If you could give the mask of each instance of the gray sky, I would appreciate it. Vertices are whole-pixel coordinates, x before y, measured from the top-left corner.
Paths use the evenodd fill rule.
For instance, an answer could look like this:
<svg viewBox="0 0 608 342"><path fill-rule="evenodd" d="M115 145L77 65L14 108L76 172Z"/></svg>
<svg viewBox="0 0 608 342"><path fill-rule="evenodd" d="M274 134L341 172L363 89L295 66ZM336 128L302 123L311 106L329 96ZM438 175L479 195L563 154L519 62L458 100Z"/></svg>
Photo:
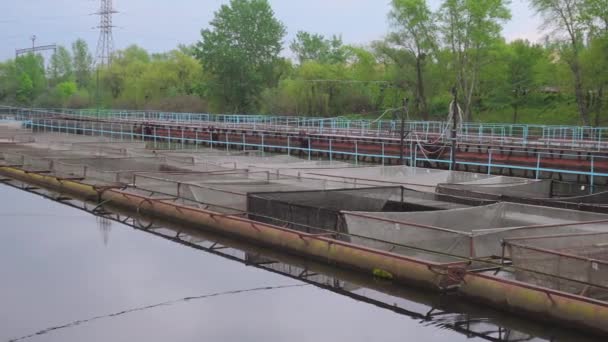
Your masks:
<svg viewBox="0 0 608 342"><path fill-rule="evenodd" d="M68 46L77 38L85 38L94 54L98 36L94 28L98 23L99 17L89 14L97 12L100 0L24 0L14 1L2 0L0 6L0 61L12 57L15 49L32 46L29 38L33 33L38 36L37 44L55 43ZM114 0L114 7L121 12L114 17L115 28L114 35L116 48L123 48L131 44L137 44L153 52L170 50L180 43L192 43L199 38L200 29L206 27L216 11L225 0ZM341 34L347 44L366 44L373 40L380 39L387 33L388 27L386 17L389 10L389 0L270 0L278 18L287 26L289 34L285 42L290 41L299 29L326 35ZM529 8L527 0L513 0L511 5L513 18L505 27L504 33L507 39L524 38L535 41L542 36L538 31L539 19ZM429 0L435 9L440 0Z"/></svg>

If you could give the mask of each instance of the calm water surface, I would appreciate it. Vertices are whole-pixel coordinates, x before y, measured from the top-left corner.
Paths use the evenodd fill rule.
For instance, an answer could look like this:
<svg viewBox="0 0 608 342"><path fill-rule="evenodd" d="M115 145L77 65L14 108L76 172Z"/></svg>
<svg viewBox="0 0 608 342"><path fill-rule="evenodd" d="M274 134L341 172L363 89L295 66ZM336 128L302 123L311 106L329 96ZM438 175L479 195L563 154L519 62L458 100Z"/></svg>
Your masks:
<svg viewBox="0 0 608 342"><path fill-rule="evenodd" d="M512 317L487 319L478 317L470 322L463 321L468 312L444 313L424 304L400 301L398 305L414 313L412 317L329 291L309 284L185 246L117 223L100 223L99 219L82 211L6 186L0 186L0 341L22 340L27 341L265 341L466 341L501 340L542 341L547 339L534 337L537 333L558 334L560 340L583 340L577 336L551 332L554 328L533 325L533 332L501 327L502 321L507 326L513 327ZM361 295L384 296L374 291L358 288L355 292ZM457 331L442 324L456 321L462 331ZM484 338L475 336L470 331L493 332ZM436 317L429 321L414 316L418 314Z"/></svg>

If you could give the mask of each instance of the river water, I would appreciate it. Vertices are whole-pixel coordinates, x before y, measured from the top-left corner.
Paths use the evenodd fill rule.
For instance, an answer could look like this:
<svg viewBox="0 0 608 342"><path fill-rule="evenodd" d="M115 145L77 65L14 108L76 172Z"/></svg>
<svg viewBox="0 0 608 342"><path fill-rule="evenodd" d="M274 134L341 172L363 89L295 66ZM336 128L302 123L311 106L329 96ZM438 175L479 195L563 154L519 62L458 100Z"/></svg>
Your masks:
<svg viewBox="0 0 608 342"><path fill-rule="evenodd" d="M408 290L397 296L356 284L311 273L303 278L301 268L288 264L255 262L251 260L269 260L260 254L243 254L249 265L156 236L113 221L103 220L87 213L24 191L0 185L0 341L239 341L502 341L570 341L593 340L575 334L463 303L453 304L438 296ZM385 284L375 284L390 291L399 291ZM306 280L316 280L326 288L319 287ZM299 275L301 280L277 273Z"/></svg>

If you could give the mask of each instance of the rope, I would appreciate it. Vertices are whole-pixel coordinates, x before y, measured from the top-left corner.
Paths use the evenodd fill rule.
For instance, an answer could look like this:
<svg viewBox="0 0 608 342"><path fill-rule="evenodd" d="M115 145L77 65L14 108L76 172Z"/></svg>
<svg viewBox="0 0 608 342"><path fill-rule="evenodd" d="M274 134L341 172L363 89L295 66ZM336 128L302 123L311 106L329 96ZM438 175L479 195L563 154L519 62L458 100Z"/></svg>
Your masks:
<svg viewBox="0 0 608 342"><path fill-rule="evenodd" d="M449 106L449 110L447 118L447 123L444 129L440 135L436 139L429 142L425 142L425 144L434 145L444 139L451 130L453 126L454 116L454 110L457 106L458 112L457 124L456 128L457 132L462 133L463 129L463 123L462 110L458 104L452 101ZM442 154L449 145L447 141L436 151L431 151L427 149L422 145L420 137L417 132L413 131L413 135L415 138L416 144L422 153L425 159L431 159L427 156L430 154Z"/></svg>

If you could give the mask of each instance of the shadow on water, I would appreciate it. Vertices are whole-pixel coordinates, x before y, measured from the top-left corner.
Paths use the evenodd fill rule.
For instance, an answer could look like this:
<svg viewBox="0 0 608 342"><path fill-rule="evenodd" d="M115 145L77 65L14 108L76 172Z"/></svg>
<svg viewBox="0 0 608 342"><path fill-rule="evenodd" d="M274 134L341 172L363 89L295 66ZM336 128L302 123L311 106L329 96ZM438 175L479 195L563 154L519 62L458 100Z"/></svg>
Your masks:
<svg viewBox="0 0 608 342"><path fill-rule="evenodd" d="M328 265L265 248L191 227L180 226L160 220L134 216L111 207L99 207L95 205L72 200L62 200L61 203L96 215L99 229L104 243L108 243L113 221L132 227L139 231L159 237L187 247L300 281L304 284L273 287L262 287L215 293L183 298L129 309L106 315L102 315L44 329L10 341L20 341L61 329L66 329L101 319L112 318L135 312L148 310L206 298L311 285L409 317L422 325L451 330L462 334L467 337L490 341L594 341L593 336L585 336L568 330L546 325L471 303L454 294L442 294L394 285L389 281L379 279L359 273L332 267ZM59 198L54 193L35 193L51 199Z"/></svg>

